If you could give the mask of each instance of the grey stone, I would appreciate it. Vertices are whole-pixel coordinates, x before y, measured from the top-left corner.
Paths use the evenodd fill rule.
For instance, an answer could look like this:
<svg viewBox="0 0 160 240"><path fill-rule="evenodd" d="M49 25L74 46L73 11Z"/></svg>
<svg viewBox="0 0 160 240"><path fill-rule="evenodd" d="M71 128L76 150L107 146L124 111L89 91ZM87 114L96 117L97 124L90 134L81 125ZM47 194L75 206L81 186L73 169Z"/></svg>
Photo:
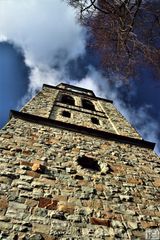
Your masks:
<svg viewBox="0 0 160 240"><path fill-rule="evenodd" d="M28 239L33 240L43 240L44 239L42 235L40 234L34 234L30 235L30 238Z"/></svg>
<svg viewBox="0 0 160 240"><path fill-rule="evenodd" d="M137 230L138 226L137 222L133 222L129 221L127 223L130 228L135 230L136 228Z"/></svg>

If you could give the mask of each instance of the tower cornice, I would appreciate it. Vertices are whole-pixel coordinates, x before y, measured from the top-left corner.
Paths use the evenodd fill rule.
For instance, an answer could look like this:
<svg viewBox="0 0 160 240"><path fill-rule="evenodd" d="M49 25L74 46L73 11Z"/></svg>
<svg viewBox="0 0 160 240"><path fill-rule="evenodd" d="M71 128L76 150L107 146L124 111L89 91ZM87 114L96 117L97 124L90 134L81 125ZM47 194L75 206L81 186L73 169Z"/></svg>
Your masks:
<svg viewBox="0 0 160 240"><path fill-rule="evenodd" d="M22 119L22 120L38 124L61 129L76 132L90 136L97 137L103 139L124 143L132 145L135 145L144 148L148 148L153 150L155 146L155 143L143 140L120 135L113 133L95 129L78 125L73 124L56 120L46 118L30 114L16 111L15 110L11 110L10 113L10 118L12 117Z"/></svg>

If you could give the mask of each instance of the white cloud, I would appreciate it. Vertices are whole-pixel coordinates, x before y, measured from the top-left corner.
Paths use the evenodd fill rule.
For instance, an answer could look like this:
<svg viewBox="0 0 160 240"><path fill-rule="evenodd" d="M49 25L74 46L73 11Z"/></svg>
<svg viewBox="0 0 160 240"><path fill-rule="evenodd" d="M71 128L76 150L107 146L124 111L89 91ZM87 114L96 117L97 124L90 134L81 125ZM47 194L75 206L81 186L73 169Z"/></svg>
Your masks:
<svg viewBox="0 0 160 240"><path fill-rule="evenodd" d="M2 0L0 3L0 40L2 41L7 40L12 42L23 50L26 64L32 68L30 79L31 83L30 85L34 88L39 87L44 82L46 82L46 74L49 76L53 70L51 70L53 66L57 65L61 68L70 60L84 54L85 50L85 30L76 22L74 10L61 0L26 0ZM50 83L54 84L58 82L53 79ZM45 74L46 70L49 72Z"/></svg>

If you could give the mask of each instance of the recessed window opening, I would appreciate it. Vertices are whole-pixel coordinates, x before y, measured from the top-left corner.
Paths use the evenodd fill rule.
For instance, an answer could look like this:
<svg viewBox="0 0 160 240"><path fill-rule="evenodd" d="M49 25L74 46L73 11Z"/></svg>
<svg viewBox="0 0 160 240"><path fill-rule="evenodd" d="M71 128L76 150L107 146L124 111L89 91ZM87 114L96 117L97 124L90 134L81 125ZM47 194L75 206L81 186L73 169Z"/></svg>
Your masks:
<svg viewBox="0 0 160 240"><path fill-rule="evenodd" d="M94 124L99 125L99 120L97 118L93 117L91 117L91 122Z"/></svg>
<svg viewBox="0 0 160 240"><path fill-rule="evenodd" d="M95 109L94 104L90 101L86 99L82 99L82 104L83 108L90 110L95 111Z"/></svg>
<svg viewBox="0 0 160 240"><path fill-rule="evenodd" d="M100 171L100 167L97 160L94 159L89 157L83 156L79 157L78 157L77 161L80 166L87 169L94 171Z"/></svg>
<svg viewBox="0 0 160 240"><path fill-rule="evenodd" d="M62 114L62 116L70 118L71 115L70 112L66 111L63 111Z"/></svg>
<svg viewBox="0 0 160 240"><path fill-rule="evenodd" d="M75 103L74 98L68 95L64 95L66 94L62 95L61 100L61 102L66 104L73 105L74 107Z"/></svg>

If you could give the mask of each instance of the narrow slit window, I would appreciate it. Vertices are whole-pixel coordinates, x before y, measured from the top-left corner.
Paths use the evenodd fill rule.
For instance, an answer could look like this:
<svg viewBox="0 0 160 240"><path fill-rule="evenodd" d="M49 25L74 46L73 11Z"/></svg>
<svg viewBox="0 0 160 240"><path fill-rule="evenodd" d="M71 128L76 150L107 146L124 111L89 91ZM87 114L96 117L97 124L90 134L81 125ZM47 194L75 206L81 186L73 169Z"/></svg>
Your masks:
<svg viewBox="0 0 160 240"><path fill-rule="evenodd" d="M94 159L89 157L83 156L79 157L78 157L77 161L79 165L83 168L84 168L94 171L100 171L100 167L97 160Z"/></svg>
<svg viewBox="0 0 160 240"><path fill-rule="evenodd" d="M91 101L86 99L82 99L82 107L89 110L95 111L95 109L94 105Z"/></svg>
<svg viewBox="0 0 160 240"><path fill-rule="evenodd" d="M71 115L69 111L63 111L62 114L62 116L69 118L71 117Z"/></svg>
<svg viewBox="0 0 160 240"><path fill-rule="evenodd" d="M75 103L74 98L68 95L65 94L61 96L61 98L60 102L63 103L70 105L73 105L74 107Z"/></svg>
<svg viewBox="0 0 160 240"><path fill-rule="evenodd" d="M97 118L93 117L91 117L91 122L94 124L99 125L99 120Z"/></svg>

